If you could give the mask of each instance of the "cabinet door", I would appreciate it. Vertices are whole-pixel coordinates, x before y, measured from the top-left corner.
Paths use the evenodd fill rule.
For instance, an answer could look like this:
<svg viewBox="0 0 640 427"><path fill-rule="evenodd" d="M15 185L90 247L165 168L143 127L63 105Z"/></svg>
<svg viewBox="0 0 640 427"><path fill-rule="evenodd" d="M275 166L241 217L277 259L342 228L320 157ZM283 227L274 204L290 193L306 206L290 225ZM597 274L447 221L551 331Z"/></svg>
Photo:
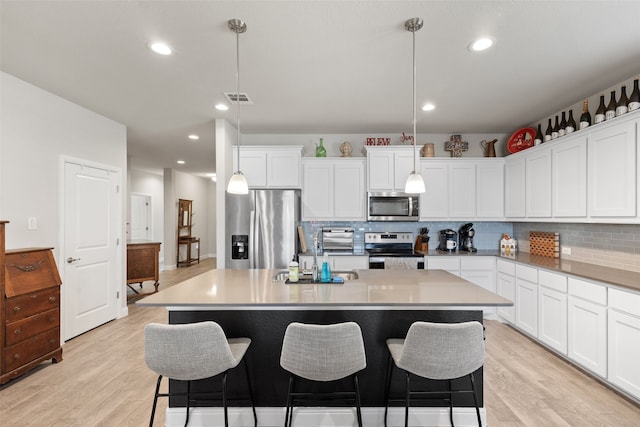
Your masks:
<svg viewBox="0 0 640 427"><path fill-rule="evenodd" d="M504 217L504 161L479 161L476 167L476 217L479 219L500 219Z"/></svg>
<svg viewBox="0 0 640 427"><path fill-rule="evenodd" d="M607 330L606 307L569 295L568 300L568 357L593 373L605 378L607 374Z"/></svg>
<svg viewBox="0 0 640 427"><path fill-rule="evenodd" d="M409 175L414 169L414 162L413 151L409 150L403 150L403 151L394 153L394 190L402 192L404 191L406 182ZM417 168L419 166L419 154L416 154L416 162L418 162Z"/></svg>
<svg viewBox="0 0 640 427"><path fill-rule="evenodd" d="M427 268L431 270L434 269L438 269L445 270L457 276L460 276L460 258L456 256L452 257L444 256L435 256L433 257L427 257Z"/></svg>
<svg viewBox="0 0 640 427"><path fill-rule="evenodd" d="M334 197L334 217L338 220L366 221L366 207L365 166L364 160L336 160L334 163L334 183L333 187Z"/></svg>
<svg viewBox="0 0 640 427"><path fill-rule="evenodd" d="M496 291L496 276L494 270L484 270L466 269L462 266L461 270L460 277L473 283L485 289L495 293ZM496 309L493 307L482 307L483 313L483 318L490 319L496 319Z"/></svg>
<svg viewBox="0 0 640 427"><path fill-rule="evenodd" d="M332 219L334 212L333 191L332 191L334 183L333 178L333 166L331 162L313 160L304 163L304 168L303 176L304 188L302 192L302 220Z"/></svg>
<svg viewBox="0 0 640 427"><path fill-rule="evenodd" d="M609 356L608 365L608 380L617 386L640 399L640 369L638 369L638 361L640 361L640 317L631 316L611 309L608 312L608 352Z"/></svg>
<svg viewBox="0 0 640 427"><path fill-rule="evenodd" d="M525 194L526 198L526 217L551 217L551 149L542 149L532 154L526 156L526 164L525 168L526 174L526 190Z"/></svg>
<svg viewBox="0 0 640 427"><path fill-rule="evenodd" d="M420 164L420 172L425 182L425 193L420 195L420 219L448 218L448 200L449 196L448 167L448 163L443 161L422 160Z"/></svg>
<svg viewBox="0 0 640 427"><path fill-rule="evenodd" d="M497 275L497 281L496 286L497 290L497 294L514 302L514 306L501 306L497 307L497 315L509 323L514 324L515 322L515 277L499 272Z"/></svg>
<svg viewBox="0 0 640 427"><path fill-rule="evenodd" d="M448 200L449 210L449 216L453 218L466 218L470 219L476 217L476 180L475 163L451 161L449 165L449 180L452 191Z"/></svg>
<svg viewBox="0 0 640 427"><path fill-rule="evenodd" d="M263 150L259 151L247 149L240 149L240 171L245 175L249 188L267 188L267 170L266 151ZM234 173L238 169L237 164L237 148L233 147L233 169Z"/></svg>
<svg viewBox="0 0 640 427"><path fill-rule="evenodd" d="M295 150L274 150L272 151L267 151L267 185L271 188L300 188L300 170L301 156L299 151Z"/></svg>
<svg viewBox="0 0 640 427"><path fill-rule="evenodd" d="M523 156L516 159L511 159L507 158L505 162L505 181L504 185L505 191L505 216L509 218L521 218L525 217L526 210L525 201L525 160Z"/></svg>
<svg viewBox="0 0 640 427"><path fill-rule="evenodd" d="M625 122L616 126L612 126L592 134L588 136L588 212L591 217L636 217L636 182L636 147L635 122Z"/></svg>
<svg viewBox="0 0 640 427"><path fill-rule="evenodd" d="M587 136L581 136L573 141L552 148L552 208L554 217L584 217L588 214L586 200L587 194L587 176L586 172L587 160Z"/></svg>
<svg viewBox="0 0 640 427"><path fill-rule="evenodd" d="M537 284L517 277L516 280L516 326L525 332L535 337L538 336L538 288Z"/></svg>
<svg viewBox="0 0 640 427"><path fill-rule="evenodd" d="M368 269L369 257L367 256L330 256L332 269L336 271Z"/></svg>
<svg viewBox="0 0 640 427"><path fill-rule="evenodd" d="M368 180L368 187L370 191L393 191L394 187L394 153L389 151L377 151L371 150L367 152Z"/></svg>
<svg viewBox="0 0 640 427"><path fill-rule="evenodd" d="M565 355L567 354L567 294L540 285L539 290L538 312L539 318L538 337L541 341L557 351Z"/></svg>

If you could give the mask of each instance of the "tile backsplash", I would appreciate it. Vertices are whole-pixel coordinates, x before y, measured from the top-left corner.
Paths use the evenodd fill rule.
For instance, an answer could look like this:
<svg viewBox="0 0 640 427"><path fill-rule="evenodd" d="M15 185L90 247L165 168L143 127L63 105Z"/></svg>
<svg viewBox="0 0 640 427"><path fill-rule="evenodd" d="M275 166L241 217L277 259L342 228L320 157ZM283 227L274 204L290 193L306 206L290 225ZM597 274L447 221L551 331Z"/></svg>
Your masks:
<svg viewBox="0 0 640 427"><path fill-rule="evenodd" d="M570 248L571 254L560 253L561 258L576 261L633 271L640 272L640 225L620 224L587 224L565 223L513 223L513 235L518 240L519 250L529 252L529 231L559 232L560 236L560 247L565 249Z"/></svg>
<svg viewBox="0 0 640 427"><path fill-rule="evenodd" d="M364 233L369 231L378 232L412 232L415 238L423 227L429 228L430 239L429 243L431 251L437 247L439 231L445 229L452 229L457 232L460 227L467 222L436 222L430 221L426 222L302 222L306 241L308 248L308 253L312 253L314 230L321 230L323 226L330 227L354 227L354 250L361 253L364 249ZM479 249L498 249L499 241L503 233L513 234L513 224L504 222L474 222L475 231L474 246Z"/></svg>

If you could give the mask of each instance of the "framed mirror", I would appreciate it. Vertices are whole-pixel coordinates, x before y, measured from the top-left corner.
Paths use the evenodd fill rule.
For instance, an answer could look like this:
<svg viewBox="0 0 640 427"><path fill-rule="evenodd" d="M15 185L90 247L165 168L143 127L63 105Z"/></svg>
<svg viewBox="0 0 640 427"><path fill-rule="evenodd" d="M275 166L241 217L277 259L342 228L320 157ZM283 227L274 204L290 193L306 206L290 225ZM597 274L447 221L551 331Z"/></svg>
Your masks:
<svg viewBox="0 0 640 427"><path fill-rule="evenodd" d="M189 227L193 224L191 222L192 218L192 200L179 199L178 208L178 223L180 227Z"/></svg>

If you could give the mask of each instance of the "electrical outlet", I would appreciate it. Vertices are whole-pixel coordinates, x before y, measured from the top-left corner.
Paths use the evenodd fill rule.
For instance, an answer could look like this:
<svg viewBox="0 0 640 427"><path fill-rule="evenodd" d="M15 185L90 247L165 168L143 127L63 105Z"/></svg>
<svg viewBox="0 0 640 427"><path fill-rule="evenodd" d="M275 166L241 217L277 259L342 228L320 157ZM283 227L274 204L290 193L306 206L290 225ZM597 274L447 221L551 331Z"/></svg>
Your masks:
<svg viewBox="0 0 640 427"><path fill-rule="evenodd" d="M571 247L562 246L561 250L562 254L567 255L571 255L572 251L571 252Z"/></svg>
<svg viewBox="0 0 640 427"><path fill-rule="evenodd" d="M36 230L37 228L37 218L35 217L29 217L28 220L28 230Z"/></svg>

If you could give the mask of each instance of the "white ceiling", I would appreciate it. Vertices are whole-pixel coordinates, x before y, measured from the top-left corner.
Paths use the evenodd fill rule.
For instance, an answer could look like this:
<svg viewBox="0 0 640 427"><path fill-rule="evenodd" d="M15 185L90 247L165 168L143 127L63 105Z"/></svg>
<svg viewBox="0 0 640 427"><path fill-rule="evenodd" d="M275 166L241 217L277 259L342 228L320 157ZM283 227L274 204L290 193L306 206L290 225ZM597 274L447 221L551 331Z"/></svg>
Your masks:
<svg viewBox="0 0 640 427"><path fill-rule="evenodd" d="M417 104L431 101L437 105L435 112L418 112L418 133L508 133L554 113L640 72L640 1L211 1L1 1L1 70L126 125L131 167L151 170L172 167L197 175L215 171L214 119L226 118L235 123L235 109L219 113L212 105L224 99L223 92L235 92L235 34L226 27L229 18L245 20L249 30L240 36L241 68L241 91L247 93L256 105L241 107L241 132L255 134L399 133L411 130L411 33L404 29L404 21L415 16L425 19L424 28L417 33ZM476 36L494 36L495 47L483 53L472 53L466 48ZM148 51L146 43L160 38L175 48L175 54L166 58ZM187 139L190 132L201 136L197 143ZM188 162L183 166L175 165L178 157Z"/></svg>

